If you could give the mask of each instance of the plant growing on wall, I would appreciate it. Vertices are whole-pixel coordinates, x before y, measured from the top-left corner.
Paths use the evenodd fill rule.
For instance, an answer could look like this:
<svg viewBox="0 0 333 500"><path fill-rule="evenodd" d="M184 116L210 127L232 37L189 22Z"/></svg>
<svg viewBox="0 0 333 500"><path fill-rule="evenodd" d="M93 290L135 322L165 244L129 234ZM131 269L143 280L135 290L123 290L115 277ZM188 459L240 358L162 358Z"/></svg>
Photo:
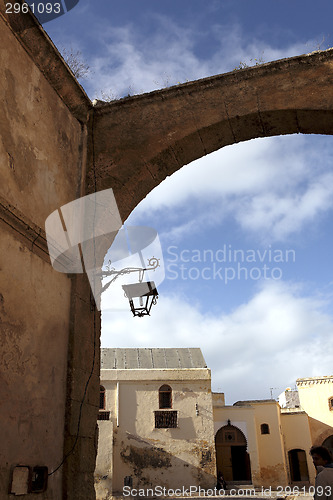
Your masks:
<svg viewBox="0 0 333 500"><path fill-rule="evenodd" d="M64 60L71 70L74 75L77 79L86 77L90 72L90 68L86 61L83 58L81 51L73 49L73 47L66 48L62 46L59 50Z"/></svg>

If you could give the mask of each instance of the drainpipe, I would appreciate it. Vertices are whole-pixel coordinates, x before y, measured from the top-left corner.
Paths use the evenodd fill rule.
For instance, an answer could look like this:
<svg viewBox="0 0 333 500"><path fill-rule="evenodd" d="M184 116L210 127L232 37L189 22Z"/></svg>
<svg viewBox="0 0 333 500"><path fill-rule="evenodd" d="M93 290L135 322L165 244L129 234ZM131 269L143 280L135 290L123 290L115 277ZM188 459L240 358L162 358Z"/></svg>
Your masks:
<svg viewBox="0 0 333 500"><path fill-rule="evenodd" d="M119 427L119 381L117 382L116 395L116 426Z"/></svg>

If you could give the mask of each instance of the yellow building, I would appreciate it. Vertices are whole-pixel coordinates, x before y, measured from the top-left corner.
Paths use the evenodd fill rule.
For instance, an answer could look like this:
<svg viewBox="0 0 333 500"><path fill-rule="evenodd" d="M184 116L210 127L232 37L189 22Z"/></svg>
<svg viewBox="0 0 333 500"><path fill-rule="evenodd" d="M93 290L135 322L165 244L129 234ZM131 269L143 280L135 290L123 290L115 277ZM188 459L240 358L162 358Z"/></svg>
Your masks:
<svg viewBox="0 0 333 500"><path fill-rule="evenodd" d="M302 408L308 414L311 435L311 439L314 445L324 445L333 452L333 434L332 430L333 424L333 376L321 376L323 377L303 378L298 379L296 383Z"/></svg>
<svg viewBox="0 0 333 500"><path fill-rule="evenodd" d="M211 376L200 349L102 349L100 418L99 423L99 443L96 472L96 484L97 498L102 499L124 493L123 487L141 489L146 492L147 488L165 487L173 490L185 488L214 488L216 484L216 473L221 472L229 486L252 485L252 487L281 489L289 485L300 488L314 484L315 470L308 450L313 444L333 447L333 377L322 377L297 380L297 390L286 389L279 397L279 402L272 399L239 401L231 406L225 405L224 393L211 393Z"/></svg>
<svg viewBox="0 0 333 500"><path fill-rule="evenodd" d="M215 403L215 393L213 399L214 425L216 433L216 454L217 466L227 481L245 483L250 483L258 487L262 486L266 488L284 486L291 484L308 485L314 481L315 472L308 451L312 444L308 418L307 414L299 408L281 408L278 402L273 400L263 400L241 401L236 403L232 406L222 406Z"/></svg>

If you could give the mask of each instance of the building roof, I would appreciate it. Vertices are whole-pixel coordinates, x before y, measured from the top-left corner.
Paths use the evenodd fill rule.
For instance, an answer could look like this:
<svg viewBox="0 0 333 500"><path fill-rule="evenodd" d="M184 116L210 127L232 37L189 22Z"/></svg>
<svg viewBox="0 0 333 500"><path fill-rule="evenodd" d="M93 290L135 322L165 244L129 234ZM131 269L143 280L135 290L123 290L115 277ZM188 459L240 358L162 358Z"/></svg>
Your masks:
<svg viewBox="0 0 333 500"><path fill-rule="evenodd" d="M200 348L101 348L101 369L179 369L208 368L204 359Z"/></svg>
<svg viewBox="0 0 333 500"><path fill-rule="evenodd" d="M263 399L259 400L244 400L238 401L233 404L233 406L245 406L258 403L276 403L276 401L272 399Z"/></svg>
<svg viewBox="0 0 333 500"><path fill-rule="evenodd" d="M326 383L330 383L333 382L333 374L329 376L310 377L304 378L298 378L296 381L296 385L298 386L316 384Z"/></svg>
<svg viewBox="0 0 333 500"><path fill-rule="evenodd" d="M298 408L300 407L300 403L299 394L297 390L286 389L283 393L279 395L278 400L281 407L282 408Z"/></svg>

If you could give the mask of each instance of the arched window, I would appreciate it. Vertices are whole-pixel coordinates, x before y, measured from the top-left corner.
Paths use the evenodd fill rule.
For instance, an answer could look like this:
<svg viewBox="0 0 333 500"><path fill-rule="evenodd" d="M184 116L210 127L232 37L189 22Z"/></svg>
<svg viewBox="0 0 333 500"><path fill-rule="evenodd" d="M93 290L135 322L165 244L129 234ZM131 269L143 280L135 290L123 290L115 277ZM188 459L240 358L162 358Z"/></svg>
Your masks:
<svg viewBox="0 0 333 500"><path fill-rule="evenodd" d="M100 386L100 394L99 407L98 420L109 420L110 418L110 411L106 411L105 406L106 408L106 391L104 387L102 386Z"/></svg>
<svg viewBox="0 0 333 500"><path fill-rule="evenodd" d="M266 423L262 424L261 425L261 434L270 434L270 432L269 425Z"/></svg>
<svg viewBox="0 0 333 500"><path fill-rule="evenodd" d="M329 408L332 412L333 410L333 397L330 397L328 400Z"/></svg>
<svg viewBox="0 0 333 500"><path fill-rule="evenodd" d="M99 409L101 410L105 410L105 388L102 386L100 386L100 394Z"/></svg>
<svg viewBox="0 0 333 500"><path fill-rule="evenodd" d="M171 409L172 407L172 390L170 386L168 385L162 385L159 389L159 408L162 409Z"/></svg>

